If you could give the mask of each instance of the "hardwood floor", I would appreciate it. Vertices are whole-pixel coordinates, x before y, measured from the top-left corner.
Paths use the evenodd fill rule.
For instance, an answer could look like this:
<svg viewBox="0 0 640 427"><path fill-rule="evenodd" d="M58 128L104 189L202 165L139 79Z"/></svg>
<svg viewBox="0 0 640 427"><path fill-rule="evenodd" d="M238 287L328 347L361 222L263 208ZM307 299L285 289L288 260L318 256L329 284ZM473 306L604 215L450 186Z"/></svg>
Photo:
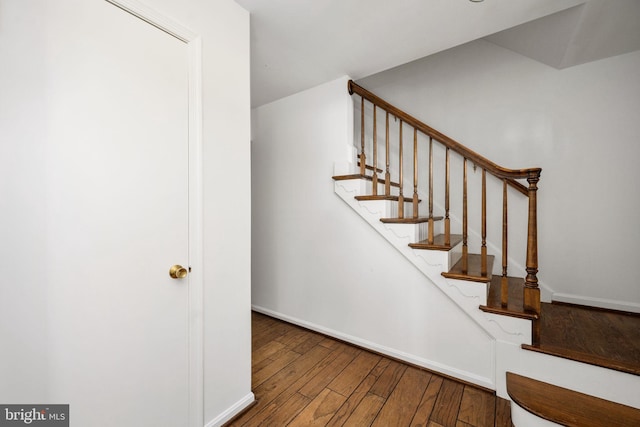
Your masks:
<svg viewBox="0 0 640 427"><path fill-rule="evenodd" d="M253 367L252 386L258 403L227 425L229 426L362 426L390 427L411 426L438 427L504 427L512 426L508 401L498 398L494 394L370 352L258 313L253 313Z"/></svg>

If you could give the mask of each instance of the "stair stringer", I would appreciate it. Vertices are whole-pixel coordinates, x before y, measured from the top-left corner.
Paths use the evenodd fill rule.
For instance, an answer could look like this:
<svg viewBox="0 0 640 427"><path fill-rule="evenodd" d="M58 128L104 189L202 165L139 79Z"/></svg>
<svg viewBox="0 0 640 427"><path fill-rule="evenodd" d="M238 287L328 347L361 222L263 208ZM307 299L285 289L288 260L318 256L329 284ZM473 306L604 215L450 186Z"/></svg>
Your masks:
<svg viewBox="0 0 640 427"><path fill-rule="evenodd" d="M531 321L524 319L502 316L498 316L478 310L480 305L485 305L487 301L487 284L462 280L448 279L442 276L442 272L448 271L453 264L459 259L458 252L455 248L450 251L423 250L410 248L408 245L415 242L415 224L384 224L380 220L388 210L384 207L385 201L356 201L355 196L366 194L368 182L364 179L336 180L334 186L335 193L339 196L380 234L427 278L455 303L464 313L486 332L489 337L517 345L531 343Z"/></svg>
<svg viewBox="0 0 640 427"><path fill-rule="evenodd" d="M354 196L370 194L371 183L363 179L335 181L334 186L335 193L365 220L428 279L455 303L461 311L485 331L488 337L494 340L493 354L494 362L494 387L498 396L510 400L506 388L506 371L512 372L615 402L634 407L640 408L640 393L632 393L628 391L636 390L640 391L640 377L596 366L522 349L521 344L531 344L531 321L529 320L483 312L478 306L486 304L486 286L481 283L444 278L441 274L457 261L456 248L452 249L453 256L444 251L415 250L407 246L418 238L413 224L384 224L379 219L388 215L391 209L386 201L357 201Z"/></svg>

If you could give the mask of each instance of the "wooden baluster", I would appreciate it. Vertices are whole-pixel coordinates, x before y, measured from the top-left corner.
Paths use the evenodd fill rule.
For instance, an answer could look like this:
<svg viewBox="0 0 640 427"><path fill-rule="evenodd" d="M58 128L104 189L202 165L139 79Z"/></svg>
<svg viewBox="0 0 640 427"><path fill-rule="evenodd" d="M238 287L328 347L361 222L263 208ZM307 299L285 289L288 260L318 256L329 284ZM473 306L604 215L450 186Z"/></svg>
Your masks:
<svg viewBox="0 0 640 427"><path fill-rule="evenodd" d="M390 189L391 185L390 172L390 152L389 129L389 113L387 110L386 115L386 124L385 147L386 151L385 155L386 159L385 184L385 195L389 197L391 192Z"/></svg>
<svg viewBox="0 0 640 427"><path fill-rule="evenodd" d="M366 173L366 164L365 143L365 113L364 108L365 106L364 101L364 97L361 97L361 151L359 161L360 159L360 173L363 177Z"/></svg>
<svg viewBox="0 0 640 427"><path fill-rule="evenodd" d="M529 172L527 179L529 184L528 191L529 202L528 213L528 229L527 252L526 268L527 274L524 286L524 309L539 315L541 310L540 297L540 293L537 276L538 268L537 237L537 183L540 177L540 171ZM538 345L540 341L540 324L539 320L535 320L532 325L532 345Z"/></svg>
<svg viewBox="0 0 640 427"><path fill-rule="evenodd" d="M450 203L449 205L450 197L450 168L449 153L449 149L447 146L446 150L445 171L445 217L444 221L445 235L445 245L449 246L451 244L450 235L450 222L449 211Z"/></svg>
<svg viewBox="0 0 640 427"><path fill-rule="evenodd" d="M428 243L433 245L434 241L434 229L433 206L433 140L430 136L429 141L429 203L429 209L428 232Z"/></svg>
<svg viewBox="0 0 640 427"><path fill-rule="evenodd" d="M404 218L404 207L403 184L403 122L404 121L400 120L399 125L399 186L398 209L398 218Z"/></svg>
<svg viewBox="0 0 640 427"><path fill-rule="evenodd" d="M501 290L501 305L506 308L508 304L508 279L507 274L508 264L508 212L507 189L507 181L505 178L503 181L503 220L502 229L503 233L502 240L502 267Z"/></svg>
<svg viewBox="0 0 640 427"><path fill-rule="evenodd" d="M417 188L418 184L418 161L417 138L417 128L414 127L414 144L413 148L414 168L414 179L413 202L413 218L418 218L418 201L419 201Z"/></svg>
<svg viewBox="0 0 640 427"><path fill-rule="evenodd" d="M487 276L487 249L486 242L487 226L486 203L486 171L484 168L482 171L482 222L481 231L482 235L481 252L481 276Z"/></svg>
<svg viewBox="0 0 640 427"><path fill-rule="evenodd" d="M468 159L464 158L463 165L463 228L462 232L463 236L462 255L462 273L465 274L468 272L468 237L467 228L468 224L467 215L467 160Z"/></svg>
<svg viewBox="0 0 640 427"><path fill-rule="evenodd" d="M372 195L378 195L378 185L377 162L377 114L376 116L377 109L375 103L373 106L373 165L372 188Z"/></svg>

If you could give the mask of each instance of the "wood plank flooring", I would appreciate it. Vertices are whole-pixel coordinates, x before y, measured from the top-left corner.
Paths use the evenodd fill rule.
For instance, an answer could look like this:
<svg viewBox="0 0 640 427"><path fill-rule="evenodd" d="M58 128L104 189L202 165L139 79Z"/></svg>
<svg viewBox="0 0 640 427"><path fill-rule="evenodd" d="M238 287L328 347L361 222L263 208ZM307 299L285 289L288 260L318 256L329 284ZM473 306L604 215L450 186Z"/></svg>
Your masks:
<svg viewBox="0 0 640 427"><path fill-rule="evenodd" d="M494 394L370 352L258 313L252 313L253 334L252 385L257 401L255 405L228 424L228 426L363 426L389 427L413 426L434 427L512 427L508 400L497 398Z"/></svg>

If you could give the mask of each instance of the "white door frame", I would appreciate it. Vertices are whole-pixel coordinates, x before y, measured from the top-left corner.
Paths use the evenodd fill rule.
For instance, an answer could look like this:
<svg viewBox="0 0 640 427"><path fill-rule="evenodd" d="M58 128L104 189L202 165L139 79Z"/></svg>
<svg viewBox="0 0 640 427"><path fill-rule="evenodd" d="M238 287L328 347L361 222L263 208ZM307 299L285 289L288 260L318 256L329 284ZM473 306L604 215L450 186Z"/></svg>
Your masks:
<svg viewBox="0 0 640 427"><path fill-rule="evenodd" d="M105 0L187 44L188 50L188 82L189 98L188 107L189 111L188 124L189 175L188 179L189 193L189 259L190 266L188 298L189 309L189 427L200 427L204 425L204 339L203 302L204 289L203 266L203 215L202 154L203 150L202 133L202 59L201 36L151 8L135 0Z"/></svg>

